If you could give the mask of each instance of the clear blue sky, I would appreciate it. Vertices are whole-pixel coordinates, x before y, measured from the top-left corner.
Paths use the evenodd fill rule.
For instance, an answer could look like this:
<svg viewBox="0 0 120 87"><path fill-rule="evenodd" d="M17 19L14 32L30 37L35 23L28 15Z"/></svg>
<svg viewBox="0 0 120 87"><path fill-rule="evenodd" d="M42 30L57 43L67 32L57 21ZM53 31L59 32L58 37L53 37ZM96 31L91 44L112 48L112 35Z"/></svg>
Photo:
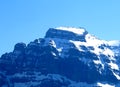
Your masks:
<svg viewBox="0 0 120 87"><path fill-rule="evenodd" d="M9 52L13 50L14 45L18 42L23 42L27 43L37 38L44 37L45 33L50 27L69 26L78 27L82 27L86 28L87 31L93 34L102 39L109 40L120 40L120 0L0 0L0 55L4 53L5 52Z"/></svg>

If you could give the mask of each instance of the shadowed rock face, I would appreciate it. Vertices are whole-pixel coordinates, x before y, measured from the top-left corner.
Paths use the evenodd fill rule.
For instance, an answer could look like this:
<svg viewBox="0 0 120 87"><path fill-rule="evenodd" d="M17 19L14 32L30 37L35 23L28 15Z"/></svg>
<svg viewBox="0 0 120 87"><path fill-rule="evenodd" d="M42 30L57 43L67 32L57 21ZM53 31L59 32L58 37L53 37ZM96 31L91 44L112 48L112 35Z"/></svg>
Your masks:
<svg viewBox="0 0 120 87"><path fill-rule="evenodd" d="M105 82L109 83L116 84L120 81L119 80L116 76L116 75L120 75L119 69L112 69L109 63L113 63L114 62L117 66L118 64L117 60L119 60L119 56L115 56L113 61L111 57L101 53L100 55L96 54L92 51L97 48L95 48L92 46L88 46L82 45L80 46L81 50L81 52L77 47L76 48L74 43L69 42L69 40L77 41L87 43L85 38L88 33L86 30L82 35L78 35L72 32L50 28L47 32L45 38L43 38L37 39L31 42L26 46L26 44L24 43L17 43L14 48L13 52L3 54L0 59L0 72L1 70L0 77L0 87L4 86L5 85L9 87L17 87L16 84L21 83L28 83L32 85L29 87L63 87L61 86L68 87L71 83L71 81L80 82L85 82L89 84L92 84L98 82ZM58 39L62 40L63 39L64 41L68 41L66 45L64 43L59 46L63 47L68 46L68 48L64 48L64 49L60 51L58 48ZM117 47L112 47L108 45L103 45L103 44L99 46L98 47L98 48L104 50L108 48L111 50L114 50L111 48L117 49ZM63 54L67 56L63 56L59 55L62 53L61 51L64 51ZM60 75L62 77L56 76L54 76L54 74ZM34 82L38 83L34 85L33 86ZM48 38L50 38L49 42ZM47 75L52 74L49 76ZM58 38L57 39L53 39L56 38ZM29 86L24 86L27 87Z"/></svg>

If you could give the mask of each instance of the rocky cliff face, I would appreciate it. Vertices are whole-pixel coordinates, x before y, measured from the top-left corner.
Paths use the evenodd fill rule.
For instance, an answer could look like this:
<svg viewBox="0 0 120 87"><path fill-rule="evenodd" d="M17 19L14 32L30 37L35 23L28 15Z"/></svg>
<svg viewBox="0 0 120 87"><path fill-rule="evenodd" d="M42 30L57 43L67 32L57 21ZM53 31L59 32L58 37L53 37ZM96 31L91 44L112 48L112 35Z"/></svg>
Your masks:
<svg viewBox="0 0 120 87"><path fill-rule="evenodd" d="M45 36L45 38L40 38L33 41L26 45L25 43L17 43L14 48L13 52L3 54L0 59L0 87L6 87L4 86L11 87L82 87L80 86L89 87L101 86L97 83L104 83L119 87L120 79L120 58L119 60L120 54L119 56L120 50L119 41L107 41L98 39L94 36L88 33L86 30L73 28L60 27L55 29L54 28L50 28L47 32Z"/></svg>
<svg viewBox="0 0 120 87"><path fill-rule="evenodd" d="M81 34L77 34L72 31L62 30L61 31L61 26L59 30L59 27L58 29L50 28L47 32L45 38L56 38L70 40L78 41L85 42L86 41L85 38L85 36L88 32L84 30ZM79 31L78 30L78 32L79 32Z"/></svg>

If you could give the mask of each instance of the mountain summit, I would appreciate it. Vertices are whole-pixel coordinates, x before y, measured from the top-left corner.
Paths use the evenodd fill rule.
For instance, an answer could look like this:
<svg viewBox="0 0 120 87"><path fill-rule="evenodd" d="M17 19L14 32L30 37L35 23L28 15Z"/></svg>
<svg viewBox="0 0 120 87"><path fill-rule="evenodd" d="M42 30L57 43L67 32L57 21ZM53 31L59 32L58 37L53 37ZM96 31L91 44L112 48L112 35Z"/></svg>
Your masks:
<svg viewBox="0 0 120 87"><path fill-rule="evenodd" d="M77 28L72 28L68 27L70 28L64 27L59 27L55 29L54 28L50 28L47 32L47 33L45 37L48 38L59 38L69 40L83 41L84 41L84 37L88 32L83 29Z"/></svg>
<svg viewBox="0 0 120 87"><path fill-rule="evenodd" d="M30 42L30 43L26 45L25 43L17 43L14 48L13 52L3 54L0 59L0 87L106 87L104 86L111 87L119 87L120 85L120 58L119 60L120 54L120 42L118 41L111 41L101 40L90 34L84 29L82 28L62 27L59 27L57 28L52 28L48 29L44 38L40 38Z"/></svg>

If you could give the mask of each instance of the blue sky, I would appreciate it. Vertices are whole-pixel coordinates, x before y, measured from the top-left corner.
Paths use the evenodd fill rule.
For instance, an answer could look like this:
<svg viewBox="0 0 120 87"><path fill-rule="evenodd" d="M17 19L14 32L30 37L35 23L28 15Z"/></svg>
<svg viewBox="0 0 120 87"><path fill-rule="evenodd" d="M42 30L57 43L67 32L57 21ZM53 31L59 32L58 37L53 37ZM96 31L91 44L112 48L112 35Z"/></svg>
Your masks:
<svg viewBox="0 0 120 87"><path fill-rule="evenodd" d="M44 37L46 31L51 27L67 26L78 27L82 27L86 28L86 30L92 34L93 34L102 39L109 40L120 40L120 33L119 35L120 29L120 0L0 0L0 55L6 52L9 52L13 50L14 46L17 42L23 42L27 43L37 38Z"/></svg>

